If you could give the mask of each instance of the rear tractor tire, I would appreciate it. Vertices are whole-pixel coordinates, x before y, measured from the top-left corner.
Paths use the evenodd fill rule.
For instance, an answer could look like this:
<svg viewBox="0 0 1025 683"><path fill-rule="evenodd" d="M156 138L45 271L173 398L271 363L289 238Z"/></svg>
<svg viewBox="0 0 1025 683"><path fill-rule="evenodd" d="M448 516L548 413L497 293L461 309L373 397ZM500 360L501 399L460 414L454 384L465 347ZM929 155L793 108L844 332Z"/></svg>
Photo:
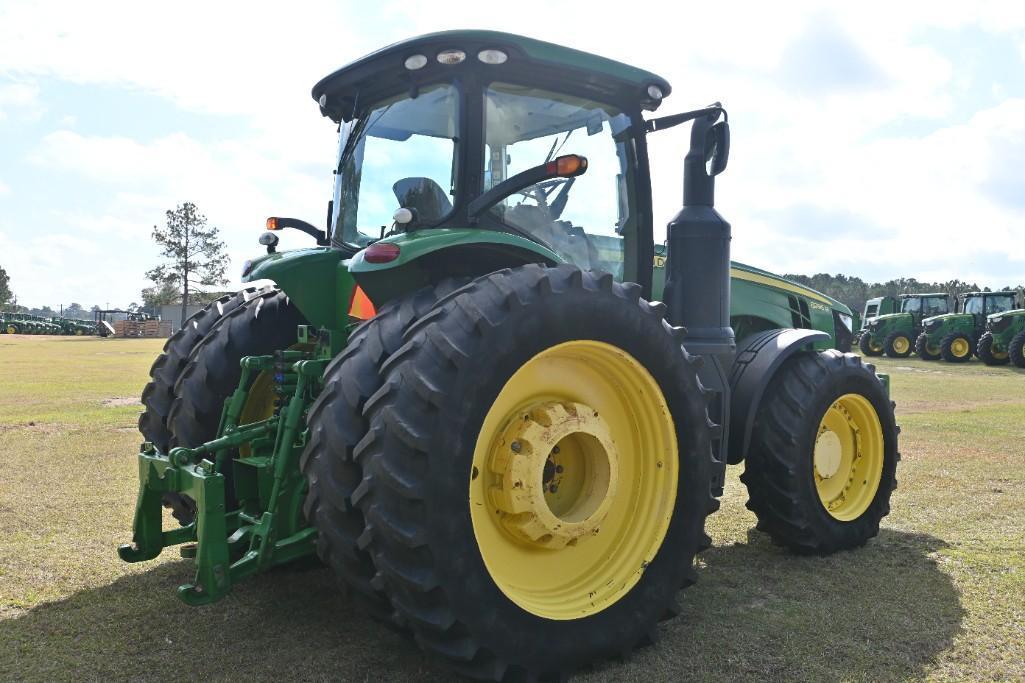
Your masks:
<svg viewBox="0 0 1025 683"><path fill-rule="evenodd" d="M858 356L830 350L817 353L801 353L786 360L773 378L761 402L742 478L749 492L747 507L758 516L758 529L768 533L774 542L800 554L823 555L860 546L878 534L880 522L889 512L890 495L896 486L896 469L899 458L894 408L872 366L863 364Z"/></svg>
<svg viewBox="0 0 1025 683"><path fill-rule="evenodd" d="M959 363L968 362L972 357L973 345L971 339L966 335L962 333L952 333L945 336L941 342L941 355L943 359L948 362Z"/></svg>
<svg viewBox="0 0 1025 683"><path fill-rule="evenodd" d="M1009 346L1009 358L1015 367L1025 369L1025 329L1013 337Z"/></svg>
<svg viewBox="0 0 1025 683"><path fill-rule="evenodd" d="M924 332L917 337L915 348L916 353L920 359L927 361L939 360L941 357L939 347L929 344L928 337Z"/></svg>
<svg viewBox="0 0 1025 683"><path fill-rule="evenodd" d="M352 504L352 494L363 478L363 469L354 456L355 448L370 429L364 413L366 402L382 387L381 366L403 343L403 331L432 308L437 301L466 283L466 279L451 279L388 303L372 318L362 324L350 334L345 348L325 370L323 389L309 411L309 439L300 466L310 486L303 511L311 525L318 529L317 549L321 562L332 567L347 589L367 608L371 615L391 626L401 626L385 593L373 585L376 569L369 554L360 547L360 537L366 532L363 513Z"/></svg>
<svg viewBox="0 0 1025 683"><path fill-rule="evenodd" d="M864 332L859 339L859 348L863 356L874 357L883 355L884 347L876 341L875 341L872 334L868 332Z"/></svg>
<svg viewBox="0 0 1025 683"><path fill-rule="evenodd" d="M703 541L704 517L717 506L709 491L710 431L706 403L693 360L680 345L681 332L664 324L664 306L640 300L638 285L615 283L611 275L532 265L485 275L442 302L405 332L406 342L382 366L383 385L363 407L371 428L353 452L365 475L351 497L367 523L359 544L369 552L379 573L375 580L426 652L443 657L461 674L484 680L557 678L600 659L625 655L652 638L658 620L673 610L675 592L694 581L693 559Z"/></svg>
<svg viewBox="0 0 1025 683"><path fill-rule="evenodd" d="M976 355L988 366L998 366L1007 364L1010 360L1008 351L994 351L993 346L994 339L991 332L986 332L981 337L977 346Z"/></svg>
<svg viewBox="0 0 1025 683"><path fill-rule="evenodd" d="M907 358L915 349L909 336L902 332L894 332L887 336L884 342L885 355L891 358Z"/></svg>
<svg viewBox="0 0 1025 683"><path fill-rule="evenodd" d="M282 292L272 288L255 289L250 288L212 303L187 321L167 342L151 369L151 380L144 389L142 399L145 410L139 421L139 428L145 438L165 453L175 446L193 447L216 437L223 404L237 386L241 374L240 361L243 356L266 354L286 348L295 342L297 325L304 323L303 318ZM195 510L194 501L180 494L165 494L164 503L182 525L192 522Z"/></svg>

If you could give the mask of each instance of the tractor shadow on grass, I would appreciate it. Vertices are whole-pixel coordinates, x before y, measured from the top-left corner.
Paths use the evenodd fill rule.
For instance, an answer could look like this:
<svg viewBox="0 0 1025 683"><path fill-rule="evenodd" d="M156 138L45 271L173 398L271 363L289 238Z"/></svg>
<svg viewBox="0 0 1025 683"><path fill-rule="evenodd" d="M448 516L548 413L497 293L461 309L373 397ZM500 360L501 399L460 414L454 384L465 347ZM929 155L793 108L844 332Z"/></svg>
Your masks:
<svg viewBox="0 0 1025 683"><path fill-rule="evenodd" d="M946 542L932 536L885 529L864 547L823 558L795 556L771 544L767 536L751 528L746 543L712 548L700 555L699 583L680 594L681 616L662 625L659 646L639 654L625 674L636 680L903 680L919 678L961 631L964 614L958 589L937 564ZM595 672L595 680L616 680L616 670L607 665Z"/></svg>
<svg viewBox="0 0 1025 683"><path fill-rule="evenodd" d="M827 558L803 558L786 554L752 530L748 543L710 549L702 555L699 584L681 594L682 615L660 626L660 645L640 651L628 662L609 662L581 675L579 680L771 680L902 679L918 677L959 631L963 613L956 588L933 559L944 542L930 536L886 530L865 548ZM7 680L97 679L366 680L452 680L445 670L423 656L412 642L374 622L339 591L328 569L280 570L247 581L219 604L189 609L174 596L174 586L189 579L190 563L177 560L27 611L24 615L0 621L0 678Z"/></svg>

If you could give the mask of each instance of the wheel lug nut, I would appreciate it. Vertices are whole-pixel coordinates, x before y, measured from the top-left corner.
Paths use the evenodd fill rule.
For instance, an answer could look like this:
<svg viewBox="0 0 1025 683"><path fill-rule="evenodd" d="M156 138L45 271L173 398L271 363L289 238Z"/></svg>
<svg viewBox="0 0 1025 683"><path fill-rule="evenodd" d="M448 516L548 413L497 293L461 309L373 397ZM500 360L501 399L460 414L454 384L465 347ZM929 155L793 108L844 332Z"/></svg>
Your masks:
<svg viewBox="0 0 1025 683"><path fill-rule="evenodd" d="M522 450L522 444L518 441L513 441L510 446L511 450L515 453L520 453Z"/></svg>
<svg viewBox="0 0 1025 683"><path fill-rule="evenodd" d="M555 469L556 473L562 473L564 470L563 466L561 465L556 465Z"/></svg>

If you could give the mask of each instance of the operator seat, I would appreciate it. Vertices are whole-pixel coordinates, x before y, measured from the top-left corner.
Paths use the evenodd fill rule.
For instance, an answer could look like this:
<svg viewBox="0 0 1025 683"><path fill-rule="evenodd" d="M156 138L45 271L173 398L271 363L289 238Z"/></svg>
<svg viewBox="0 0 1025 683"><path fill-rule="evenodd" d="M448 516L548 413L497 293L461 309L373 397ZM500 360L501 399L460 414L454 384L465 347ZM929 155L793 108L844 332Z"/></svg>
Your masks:
<svg viewBox="0 0 1025 683"><path fill-rule="evenodd" d="M400 206L406 208L414 210L417 217L417 223L426 224L438 222L452 210L452 204L445 192L434 180L426 177L410 177L399 180L393 184L393 191Z"/></svg>

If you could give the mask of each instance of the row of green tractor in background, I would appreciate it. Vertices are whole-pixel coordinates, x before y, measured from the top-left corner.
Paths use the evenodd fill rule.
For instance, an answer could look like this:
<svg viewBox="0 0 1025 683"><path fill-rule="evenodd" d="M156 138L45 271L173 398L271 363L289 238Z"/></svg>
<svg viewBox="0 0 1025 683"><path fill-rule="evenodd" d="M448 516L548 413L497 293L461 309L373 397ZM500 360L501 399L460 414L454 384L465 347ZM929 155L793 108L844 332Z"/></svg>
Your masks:
<svg viewBox="0 0 1025 683"><path fill-rule="evenodd" d="M1004 365L1010 363L1019 368L1025 368L1025 293L1010 291L965 293L953 298L947 293L908 294L875 298L866 302L862 326L858 334L858 346L865 356L887 355L892 358L904 358L914 353L923 360L944 360L948 362L968 362L974 354L987 365Z"/></svg>
<svg viewBox="0 0 1025 683"><path fill-rule="evenodd" d="M6 312L0 311L0 334L57 335L68 335L81 336L97 334L95 323L89 321L59 317L47 317L17 312Z"/></svg>

